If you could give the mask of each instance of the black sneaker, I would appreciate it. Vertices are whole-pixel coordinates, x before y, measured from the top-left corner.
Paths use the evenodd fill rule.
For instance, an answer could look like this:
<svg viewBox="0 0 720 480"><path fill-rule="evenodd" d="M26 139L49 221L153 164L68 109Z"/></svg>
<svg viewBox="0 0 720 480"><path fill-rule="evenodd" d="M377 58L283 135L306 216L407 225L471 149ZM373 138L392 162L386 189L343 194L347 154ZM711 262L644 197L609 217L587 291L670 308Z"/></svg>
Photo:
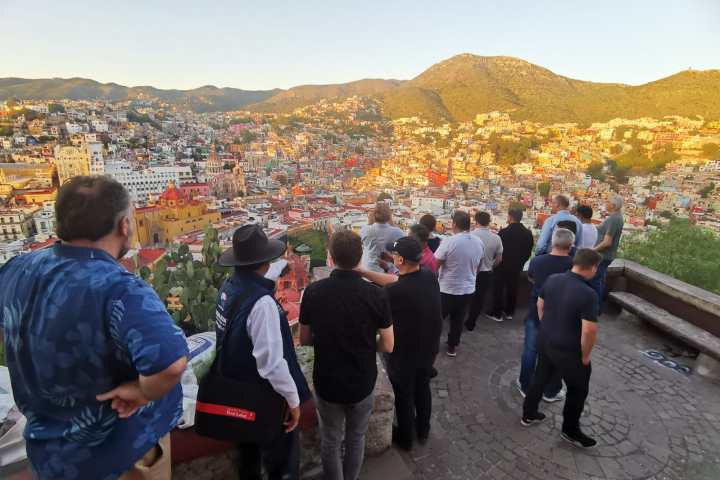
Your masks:
<svg viewBox="0 0 720 480"><path fill-rule="evenodd" d="M527 427L533 425L533 424L542 422L546 417L543 413L537 412L534 416L530 416L524 417L521 420L521 425Z"/></svg>
<svg viewBox="0 0 720 480"><path fill-rule="evenodd" d="M469 321L465 323L465 326L468 331L472 331L474 330L476 326L475 322L469 322Z"/></svg>
<svg viewBox="0 0 720 480"><path fill-rule="evenodd" d="M591 448L597 445L597 441L578 430L577 432L573 433L566 432L564 431L561 433L561 437L568 442L578 447L585 448Z"/></svg>
<svg viewBox="0 0 720 480"><path fill-rule="evenodd" d="M456 347L450 346L447 347L446 355L450 357L455 357L457 356Z"/></svg>

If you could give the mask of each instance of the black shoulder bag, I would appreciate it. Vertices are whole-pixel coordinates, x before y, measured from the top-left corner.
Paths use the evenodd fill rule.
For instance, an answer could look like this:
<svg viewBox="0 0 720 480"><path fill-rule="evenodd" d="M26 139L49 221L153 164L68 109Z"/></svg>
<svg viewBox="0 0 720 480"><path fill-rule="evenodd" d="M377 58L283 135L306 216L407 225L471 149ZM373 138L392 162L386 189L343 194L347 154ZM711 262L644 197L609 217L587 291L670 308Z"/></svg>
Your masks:
<svg viewBox="0 0 720 480"><path fill-rule="evenodd" d="M287 404L283 397L274 390L268 381L240 380L227 377L222 374L222 352L227 346L233 324L234 311L228 318L228 326L222 345L218 345L215 359L208 373L199 383L195 417L195 429L198 434L219 440L240 443L267 444L282 433Z"/></svg>

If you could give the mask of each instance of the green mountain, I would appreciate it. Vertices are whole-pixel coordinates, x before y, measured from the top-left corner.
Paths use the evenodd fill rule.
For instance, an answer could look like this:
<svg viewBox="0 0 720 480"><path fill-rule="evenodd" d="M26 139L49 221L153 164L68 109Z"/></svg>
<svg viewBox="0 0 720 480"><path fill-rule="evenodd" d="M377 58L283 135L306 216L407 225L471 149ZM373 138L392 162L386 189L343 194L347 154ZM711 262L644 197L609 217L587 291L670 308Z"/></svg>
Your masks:
<svg viewBox="0 0 720 480"><path fill-rule="evenodd" d="M263 101L277 94L281 90L254 91L206 86L190 90L165 90L148 86L128 87L112 83L100 83L94 80L79 78L63 79L59 78L42 79L2 78L0 82L0 101L13 98L46 100L55 99L118 101L149 99L155 99L175 105L181 108L187 108L200 112L237 110L249 104Z"/></svg>
<svg viewBox="0 0 720 480"><path fill-rule="evenodd" d="M720 118L720 70L696 71L685 71L664 79L638 86L581 81L558 75L546 69L513 57L484 57L467 54L462 54L436 64L399 88L384 95L386 114L393 119L413 113L434 120L466 121L472 119L477 113L498 110L510 111L513 118L547 122L583 122L602 121L617 117L635 118L644 116L683 115L701 115L707 118Z"/></svg>
<svg viewBox="0 0 720 480"><path fill-rule="evenodd" d="M276 94L268 99L248 106L247 108L256 111L286 113L290 112L297 108L313 104L323 99L344 98L355 96L376 96L395 89L404 82L396 80L370 79L365 79L357 81L341 84L317 85L305 85L294 87Z"/></svg>
<svg viewBox="0 0 720 480"><path fill-rule="evenodd" d="M462 53L435 65L409 81L373 79L330 85L304 85L284 90L251 91L207 86L191 90L164 90L146 86L131 87L79 78L30 80L17 78L0 78L0 100L11 98L36 99L98 99L112 101L139 99L156 99L199 112L244 109L263 112L286 112L327 99L340 99L355 95L375 97L382 102L385 115L392 119L411 116L420 116L432 121L464 121L473 119L476 114L497 110L509 111L513 119L546 122L581 122L604 121L615 117L636 118L646 116L658 117L675 114L686 116L700 115L710 119L720 119L720 70L684 71L666 78L639 86L581 81L558 75L547 69L513 57L486 57Z"/></svg>

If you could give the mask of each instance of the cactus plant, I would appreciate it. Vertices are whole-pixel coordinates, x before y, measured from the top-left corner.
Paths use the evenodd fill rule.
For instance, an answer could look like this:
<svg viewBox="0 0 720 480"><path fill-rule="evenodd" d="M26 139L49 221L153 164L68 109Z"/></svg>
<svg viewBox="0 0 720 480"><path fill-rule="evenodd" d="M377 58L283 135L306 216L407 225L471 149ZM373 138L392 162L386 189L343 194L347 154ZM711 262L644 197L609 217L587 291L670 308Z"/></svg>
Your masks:
<svg viewBox="0 0 720 480"><path fill-rule="evenodd" d="M165 256L158 261L152 271L140 269L139 275L151 284L167 307L170 303L176 306L168 311L176 323L180 325L187 334L191 334L214 329L215 309L219 289L230 273L230 269L216 264L221 252L217 230L209 226L206 227L202 250L202 261L194 260L188 246L184 244L171 246ZM169 301L169 299L179 299L179 309L177 301Z"/></svg>

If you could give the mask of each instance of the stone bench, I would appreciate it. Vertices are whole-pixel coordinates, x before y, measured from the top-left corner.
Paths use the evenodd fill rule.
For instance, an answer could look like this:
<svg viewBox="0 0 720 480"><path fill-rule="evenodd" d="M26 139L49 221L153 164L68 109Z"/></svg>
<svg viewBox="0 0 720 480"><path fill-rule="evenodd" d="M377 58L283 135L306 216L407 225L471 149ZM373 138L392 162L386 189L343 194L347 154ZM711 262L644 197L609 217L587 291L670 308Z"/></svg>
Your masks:
<svg viewBox="0 0 720 480"><path fill-rule="evenodd" d="M609 294L610 300L619 305L625 310L650 323L700 352L696 364L695 371L702 376L714 379L720 379L720 339L707 331L664 310L636 295L626 292L614 291Z"/></svg>

